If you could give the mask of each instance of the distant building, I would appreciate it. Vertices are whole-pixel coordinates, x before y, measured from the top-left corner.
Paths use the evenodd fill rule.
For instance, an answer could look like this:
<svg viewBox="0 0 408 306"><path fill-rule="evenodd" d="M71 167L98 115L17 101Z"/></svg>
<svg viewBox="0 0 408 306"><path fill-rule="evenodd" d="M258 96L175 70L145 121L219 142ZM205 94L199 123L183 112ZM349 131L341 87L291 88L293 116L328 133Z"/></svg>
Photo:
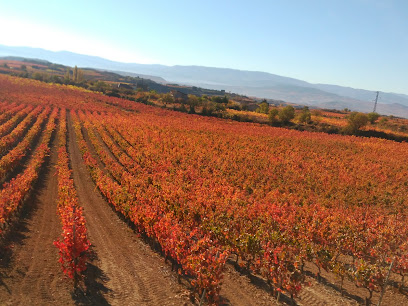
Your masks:
<svg viewBox="0 0 408 306"><path fill-rule="evenodd" d="M131 85L124 83L119 83L117 87L117 88L122 89L133 90L133 87Z"/></svg>
<svg viewBox="0 0 408 306"><path fill-rule="evenodd" d="M181 101L186 102L188 100L188 96L187 94L182 92L178 90L171 90L171 94L175 100L176 99L181 100Z"/></svg>

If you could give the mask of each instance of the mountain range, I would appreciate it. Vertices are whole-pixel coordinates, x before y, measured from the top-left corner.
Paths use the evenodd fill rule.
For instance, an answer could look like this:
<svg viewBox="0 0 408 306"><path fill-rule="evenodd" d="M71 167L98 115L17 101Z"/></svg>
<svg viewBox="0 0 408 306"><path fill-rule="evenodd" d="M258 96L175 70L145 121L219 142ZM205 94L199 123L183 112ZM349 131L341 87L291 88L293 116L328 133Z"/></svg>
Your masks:
<svg viewBox="0 0 408 306"><path fill-rule="evenodd" d="M312 106L335 109L348 109L370 113L373 109L376 93L372 91L327 84L314 84L293 78L281 76L265 72L197 66L168 66L156 64L143 64L116 62L99 57L79 54L66 51L55 52L37 48L25 47L12 47L0 45L0 56L17 56L27 58L43 59L51 62L70 66L74 66L112 71L125 75L138 76L151 79L156 82L163 83L174 83L183 84L227 91L254 97L278 100ZM402 94L381 92L376 111L381 114L408 117L408 95Z"/></svg>

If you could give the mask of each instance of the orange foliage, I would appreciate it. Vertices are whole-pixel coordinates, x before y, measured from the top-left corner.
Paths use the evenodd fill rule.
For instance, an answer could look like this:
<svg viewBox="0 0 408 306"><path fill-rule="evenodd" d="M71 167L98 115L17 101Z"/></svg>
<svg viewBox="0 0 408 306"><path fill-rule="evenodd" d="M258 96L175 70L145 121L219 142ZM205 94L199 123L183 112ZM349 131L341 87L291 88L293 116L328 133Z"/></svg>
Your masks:
<svg viewBox="0 0 408 306"><path fill-rule="evenodd" d="M192 284L201 294L205 289L210 302L217 302L224 264L228 255L234 253L254 272L262 274L271 282L276 290L296 295L303 285L302 267L307 262L314 262L319 268L354 279L355 283L370 290L379 290L383 284L388 263L395 257L394 271L403 275L408 273L408 230L407 226L408 144L377 139L303 132L248 123L242 123L174 112L120 99L111 98L73 87L45 84L36 81L0 76L0 94L6 102L23 103L29 105L56 106L69 109L83 159L97 187L117 210L134 223L138 230L158 242L166 256L178 265L180 272L192 276ZM345 119L320 117L340 125ZM351 268L344 260L352 256L354 263ZM85 141L83 130L88 134L90 142Z"/></svg>

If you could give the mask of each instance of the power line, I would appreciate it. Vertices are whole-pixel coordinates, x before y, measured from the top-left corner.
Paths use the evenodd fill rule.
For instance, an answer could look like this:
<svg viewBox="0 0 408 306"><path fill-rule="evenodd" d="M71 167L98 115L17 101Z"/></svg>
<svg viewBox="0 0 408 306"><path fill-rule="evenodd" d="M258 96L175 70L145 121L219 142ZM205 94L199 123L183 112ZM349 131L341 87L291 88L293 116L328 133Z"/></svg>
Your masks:
<svg viewBox="0 0 408 306"><path fill-rule="evenodd" d="M379 94L379 90L378 92L377 90L376 95L375 101L374 108L373 112L376 112L376 110Z"/></svg>

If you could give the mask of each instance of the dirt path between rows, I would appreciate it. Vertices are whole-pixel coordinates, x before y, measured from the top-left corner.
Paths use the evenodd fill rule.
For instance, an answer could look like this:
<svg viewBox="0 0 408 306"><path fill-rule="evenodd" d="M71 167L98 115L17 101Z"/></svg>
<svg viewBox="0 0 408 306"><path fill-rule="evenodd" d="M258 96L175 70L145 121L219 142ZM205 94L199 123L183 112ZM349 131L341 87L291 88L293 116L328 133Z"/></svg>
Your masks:
<svg viewBox="0 0 408 306"><path fill-rule="evenodd" d="M68 304L72 300L70 292L70 283L63 275L58 259L58 251L52 242L59 238L62 230L57 214L57 182L55 176L55 165L57 158L57 151L53 149L39 180L34 189L34 193L25 204L25 208L20 220L7 240L6 251L0 254L0 305L29 305Z"/></svg>
<svg viewBox="0 0 408 306"><path fill-rule="evenodd" d="M69 144L69 150L74 181L78 194L80 203L84 208L84 212L87 223L89 238L93 246L94 258L90 265L87 273L93 276L88 278L88 292L83 293L83 302L89 302L94 304L135 305L181 305L190 304L187 290L178 284L176 276L164 262L163 258L151 250L149 246L142 242L126 223L121 220L99 193L91 179L86 167L82 161L78 146L74 138L74 131L71 120L68 120Z"/></svg>

